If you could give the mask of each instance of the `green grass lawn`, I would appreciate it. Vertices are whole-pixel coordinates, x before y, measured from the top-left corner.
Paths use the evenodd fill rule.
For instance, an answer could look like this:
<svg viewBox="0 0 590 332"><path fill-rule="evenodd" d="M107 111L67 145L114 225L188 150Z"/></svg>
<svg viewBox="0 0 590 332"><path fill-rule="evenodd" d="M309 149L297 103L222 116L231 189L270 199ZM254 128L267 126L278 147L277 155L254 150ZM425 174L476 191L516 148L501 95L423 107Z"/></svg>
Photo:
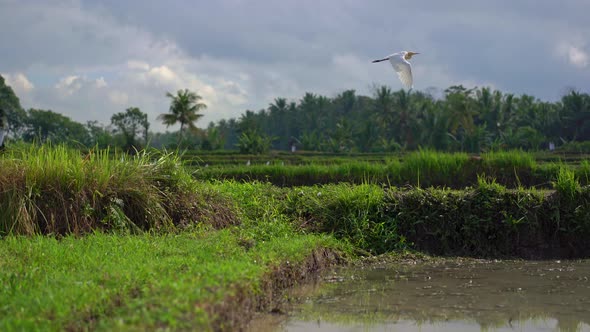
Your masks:
<svg viewBox="0 0 590 332"><path fill-rule="evenodd" d="M326 236L286 233L244 245L244 233L236 228L217 231L195 231L172 235L110 235L98 233L83 237L69 236L59 240L51 237L5 237L0 242L0 330L62 330L66 329L137 330L161 328L182 329L210 329L213 317L208 314L207 307L218 304L239 287L256 290L265 275L274 267L286 261L296 264L318 247L336 247L335 240Z"/></svg>

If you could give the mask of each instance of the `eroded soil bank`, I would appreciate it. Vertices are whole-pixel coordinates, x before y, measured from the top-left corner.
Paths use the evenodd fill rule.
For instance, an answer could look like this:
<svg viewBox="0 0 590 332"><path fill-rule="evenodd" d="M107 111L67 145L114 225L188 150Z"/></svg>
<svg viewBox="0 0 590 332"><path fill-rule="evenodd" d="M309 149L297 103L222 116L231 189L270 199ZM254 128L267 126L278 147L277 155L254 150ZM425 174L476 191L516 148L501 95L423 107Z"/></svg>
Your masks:
<svg viewBox="0 0 590 332"><path fill-rule="evenodd" d="M218 304L206 307L206 311L212 316L211 328L216 331L241 331L246 328L256 313L277 313L281 311L286 299L283 295L287 289L296 285L303 284L317 278L329 268L345 261L336 250L322 248L316 250L300 263L291 263L287 261L274 268L262 278L259 288L255 289L248 287L235 287L231 295L227 296Z"/></svg>

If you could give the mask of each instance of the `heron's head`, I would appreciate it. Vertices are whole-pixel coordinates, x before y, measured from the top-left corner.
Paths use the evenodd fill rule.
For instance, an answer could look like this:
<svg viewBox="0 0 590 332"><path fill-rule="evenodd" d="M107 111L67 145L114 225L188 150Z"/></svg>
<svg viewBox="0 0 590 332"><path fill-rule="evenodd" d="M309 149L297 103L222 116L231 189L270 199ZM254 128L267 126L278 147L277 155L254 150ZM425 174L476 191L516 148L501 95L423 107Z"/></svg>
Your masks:
<svg viewBox="0 0 590 332"><path fill-rule="evenodd" d="M412 57L413 56L417 54L421 54L417 52L407 51L405 51L404 58L406 60L410 60Z"/></svg>

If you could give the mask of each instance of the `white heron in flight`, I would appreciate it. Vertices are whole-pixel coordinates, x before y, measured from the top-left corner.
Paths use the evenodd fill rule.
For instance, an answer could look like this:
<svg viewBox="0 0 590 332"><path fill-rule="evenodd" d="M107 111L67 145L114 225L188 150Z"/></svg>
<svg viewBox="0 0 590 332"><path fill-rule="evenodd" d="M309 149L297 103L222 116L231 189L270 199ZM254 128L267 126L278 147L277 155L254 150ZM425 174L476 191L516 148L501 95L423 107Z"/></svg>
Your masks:
<svg viewBox="0 0 590 332"><path fill-rule="evenodd" d="M420 53L408 51L404 51L392 54L384 58L371 61L374 63L389 60L394 69L398 73L399 78L406 88L411 89L413 86L413 80L410 61L408 61L413 56Z"/></svg>

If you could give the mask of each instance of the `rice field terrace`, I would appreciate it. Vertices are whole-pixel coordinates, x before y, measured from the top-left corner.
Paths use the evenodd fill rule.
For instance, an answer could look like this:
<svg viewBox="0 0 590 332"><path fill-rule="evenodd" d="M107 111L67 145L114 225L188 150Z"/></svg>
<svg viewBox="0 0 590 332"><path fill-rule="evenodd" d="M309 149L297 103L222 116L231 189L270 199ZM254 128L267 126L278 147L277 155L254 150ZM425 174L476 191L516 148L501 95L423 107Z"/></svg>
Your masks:
<svg viewBox="0 0 590 332"><path fill-rule="evenodd" d="M494 179L499 183L509 188L526 187L551 188L560 170L566 168L574 172L581 184L585 185L589 183L590 173L590 163L585 155L577 155L553 153L531 153L518 150L483 153L479 155L469 155L465 153L447 153L421 150L404 154L359 154L347 156L337 155L321 155L306 153L287 154L283 153L265 156L226 154L203 155L199 157L193 154L184 154L183 158L194 170L194 176L199 179L206 180L232 179L236 180L269 182L279 186L301 186L345 182L358 184L367 183L394 186L428 187L433 186L460 189L477 184L478 176L484 175Z"/></svg>
<svg viewBox="0 0 590 332"><path fill-rule="evenodd" d="M284 151L271 151L267 154L243 154L236 151L229 150L209 151L201 151L187 150L181 153L185 165L190 166L239 166L244 165L249 161L254 165L267 165L265 163L291 165L307 165L311 164L320 165L331 165L347 163L359 161L362 162L369 162L384 163L393 159L399 159L403 160L408 155L416 154L416 151L388 153L332 153L308 151L298 151L293 153ZM590 158L590 155L582 152L567 151L563 150L530 152L519 150L502 150L495 153L496 154L501 153L505 155L514 152L518 154L525 154L539 163L554 162L571 164L575 165ZM438 152L426 149L429 154L442 155L452 155L455 153L449 152ZM478 157L481 155L467 154L472 157ZM487 154L494 154L494 151Z"/></svg>
<svg viewBox="0 0 590 332"><path fill-rule="evenodd" d="M487 258L578 258L590 256L590 188L587 184L590 166L585 158L579 162L539 161L535 156L518 151L488 154L476 159L464 154L440 154L424 151L372 161L353 160L321 165L287 165L214 166L185 165L188 156L154 151L129 156L105 150L80 151L61 146L30 146L11 148L0 154L0 330L242 330L256 312L270 312L283 300L283 289L316 276L320 270L364 256L412 251L444 256L457 255ZM337 173L338 179L317 182L310 176L304 186L294 182L276 184L265 171L293 166L291 180L303 176L294 172L295 167L312 167ZM221 172L243 172L260 167L260 178L228 176ZM391 181L385 183L364 172L372 169ZM526 185L541 182L537 188Z"/></svg>

